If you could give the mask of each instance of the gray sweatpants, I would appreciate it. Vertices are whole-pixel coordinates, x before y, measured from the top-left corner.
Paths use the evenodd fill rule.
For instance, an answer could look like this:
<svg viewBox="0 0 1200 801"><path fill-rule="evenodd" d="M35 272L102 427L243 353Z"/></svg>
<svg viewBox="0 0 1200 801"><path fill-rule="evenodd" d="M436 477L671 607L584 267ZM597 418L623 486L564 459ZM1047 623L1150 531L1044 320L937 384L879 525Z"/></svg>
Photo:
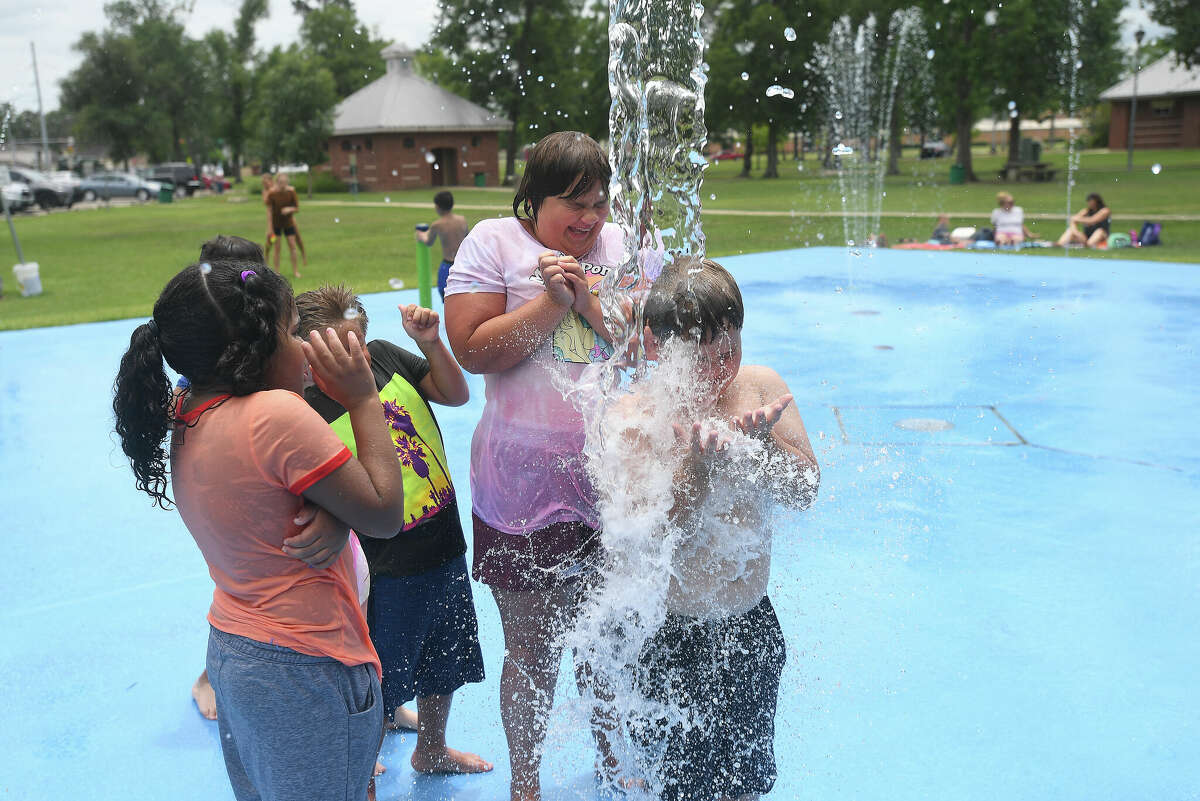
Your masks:
<svg viewBox="0 0 1200 801"><path fill-rule="evenodd" d="M330 658L311 656L210 628L206 668L216 696L219 732L228 775L237 801L363 801L382 740L383 714L379 679L372 665L348 666Z"/></svg>

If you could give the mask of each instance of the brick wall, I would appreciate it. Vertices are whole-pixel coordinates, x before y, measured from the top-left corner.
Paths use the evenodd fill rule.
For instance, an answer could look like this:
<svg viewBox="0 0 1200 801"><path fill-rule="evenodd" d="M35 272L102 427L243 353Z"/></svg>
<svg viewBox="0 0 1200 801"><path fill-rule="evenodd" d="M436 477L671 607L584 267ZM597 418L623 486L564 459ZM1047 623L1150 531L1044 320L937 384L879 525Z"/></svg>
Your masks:
<svg viewBox="0 0 1200 801"><path fill-rule="evenodd" d="M330 168L334 175L347 183L351 180L350 154L356 155L358 183L362 189L374 191L451 186L474 186L476 174L483 173L485 186L497 186L499 182L498 153L498 133L494 132L440 132L390 133L368 135L334 136L329 141ZM434 158L433 164L427 158L428 153Z"/></svg>

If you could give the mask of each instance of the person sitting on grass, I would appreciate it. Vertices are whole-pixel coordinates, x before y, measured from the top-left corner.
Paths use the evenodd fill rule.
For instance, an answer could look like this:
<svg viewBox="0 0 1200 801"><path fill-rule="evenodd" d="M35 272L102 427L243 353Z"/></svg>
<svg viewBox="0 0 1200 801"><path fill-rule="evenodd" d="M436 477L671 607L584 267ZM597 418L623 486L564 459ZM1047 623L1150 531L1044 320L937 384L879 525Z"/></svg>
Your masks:
<svg viewBox="0 0 1200 801"><path fill-rule="evenodd" d="M1002 191L996 195L997 207L991 212L990 221L994 231L993 238L996 245L1020 245L1027 239L1031 239L1035 237L1024 224L1024 212L1022 207L1014 205L1014 199L1012 195Z"/></svg>
<svg viewBox="0 0 1200 801"><path fill-rule="evenodd" d="M1111 222L1111 212L1097 192L1087 195L1085 207L1071 217L1067 229L1056 243L1060 246L1065 247L1072 244L1080 244L1088 248L1097 248L1107 243Z"/></svg>

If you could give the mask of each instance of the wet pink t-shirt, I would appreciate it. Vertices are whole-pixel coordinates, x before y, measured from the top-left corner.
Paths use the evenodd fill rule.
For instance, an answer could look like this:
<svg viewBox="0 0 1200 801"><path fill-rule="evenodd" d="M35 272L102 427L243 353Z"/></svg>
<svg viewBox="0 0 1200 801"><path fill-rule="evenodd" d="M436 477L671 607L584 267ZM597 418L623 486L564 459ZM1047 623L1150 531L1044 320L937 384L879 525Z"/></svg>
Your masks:
<svg viewBox="0 0 1200 801"><path fill-rule="evenodd" d="M552 373L574 382L589 361L602 361L611 354L611 346L592 331L579 315L571 312L553 334L526 360L503 372L485 374L485 406L472 440L471 473L473 512L489 526L508 533L523 534L558 522L581 521L597 528L599 523L594 492L587 477L582 455L584 438L583 419L552 381ZM506 295L506 314L541 295L545 289L537 269L539 256L551 250L527 233L515 217L480 221L461 244L447 280L446 296L479 291ZM620 265L623 249L621 228L606 223L592 250L579 260L592 284Z"/></svg>

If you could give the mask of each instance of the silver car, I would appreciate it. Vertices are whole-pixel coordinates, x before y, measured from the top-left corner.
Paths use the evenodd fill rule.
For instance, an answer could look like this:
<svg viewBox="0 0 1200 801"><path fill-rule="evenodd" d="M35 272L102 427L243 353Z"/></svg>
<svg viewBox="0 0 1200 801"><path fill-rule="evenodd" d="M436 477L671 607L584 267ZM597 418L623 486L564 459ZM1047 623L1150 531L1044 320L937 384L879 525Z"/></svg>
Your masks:
<svg viewBox="0 0 1200 801"><path fill-rule="evenodd" d="M119 197L134 197L142 203L157 196L160 188L159 183L145 180L131 173L106 172L108 173L97 173L82 179L78 188L84 200L109 199Z"/></svg>

